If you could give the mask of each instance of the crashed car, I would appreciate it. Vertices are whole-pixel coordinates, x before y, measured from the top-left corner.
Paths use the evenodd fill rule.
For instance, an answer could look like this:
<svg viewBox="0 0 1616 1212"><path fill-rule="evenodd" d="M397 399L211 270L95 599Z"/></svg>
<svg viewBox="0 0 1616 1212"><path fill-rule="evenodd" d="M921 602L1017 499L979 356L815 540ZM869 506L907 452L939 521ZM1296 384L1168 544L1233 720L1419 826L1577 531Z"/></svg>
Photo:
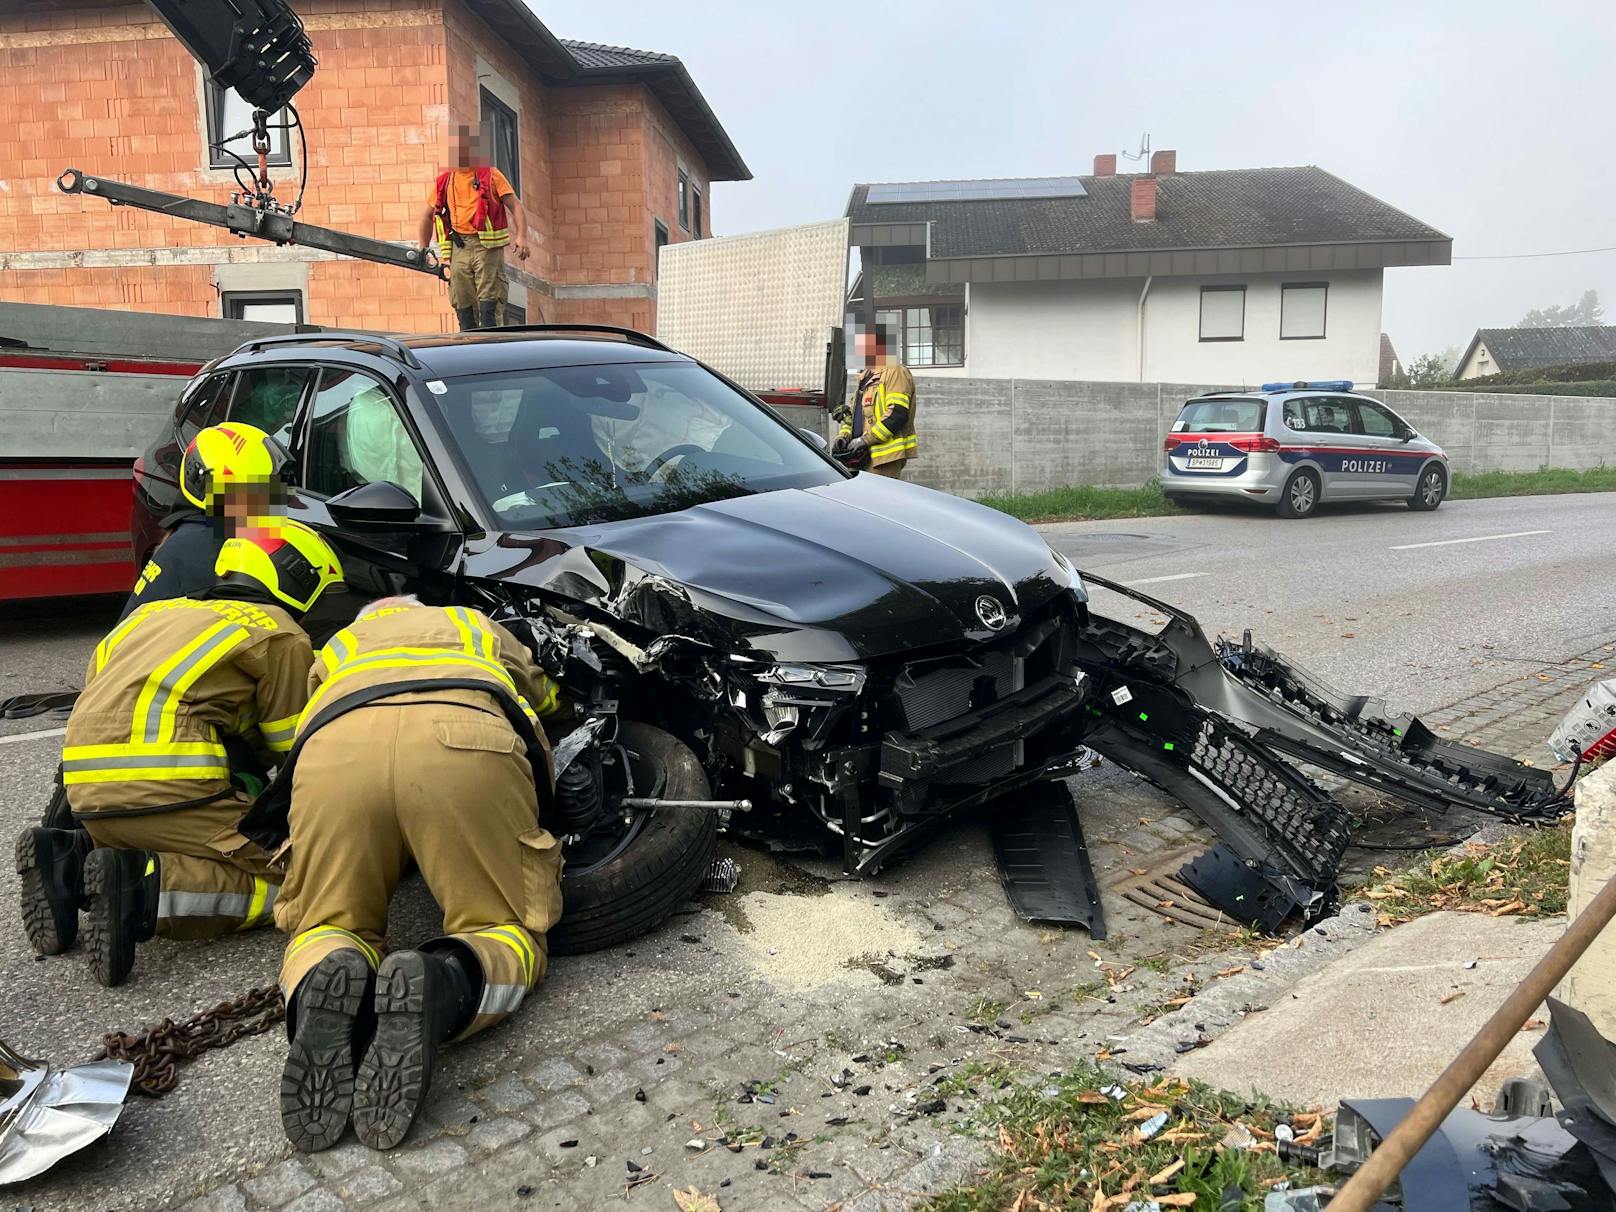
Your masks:
<svg viewBox="0 0 1616 1212"><path fill-rule="evenodd" d="M578 857L593 830L599 862L617 865L612 905L599 908L624 929L593 929L583 942L600 945L652 924L644 900L666 914L690 891L712 849L690 842L679 855L654 855L633 822L677 800L735 815L732 827L794 845L832 843L850 872L870 873L931 825L1060 772L1080 748L1085 677L1073 661L1086 598L1078 573L1031 528L985 506L907 483L847 472L812 438L716 372L640 334L576 325L405 340L326 333L258 339L202 371L140 466L134 527L137 558L149 554L176 499L177 458L197 429L229 418L280 435L294 457L289 514L324 531L340 550L349 583L348 614L369 598L405 590L485 609L522 635L563 688L574 719L587 722L590 758L563 773L558 791L569 837L568 911L559 946L575 944L589 865ZM645 788L632 769L648 743L663 755L695 754L676 794ZM641 746L619 758L616 791L587 771L611 758L624 721L633 721ZM347 619L314 616L308 621L317 641Z"/></svg>
<svg viewBox="0 0 1616 1212"><path fill-rule="evenodd" d="M703 882L719 824L782 847L837 849L848 872L864 876L962 812L985 804L1007 892L1023 917L1083 923L1101 938L1104 921L1070 791L1059 781L1098 751L1181 799L1224 839L1179 874L1217 908L1265 928L1328 911L1351 824L1344 809L1305 772L1314 767L1438 810L1461 805L1528 821L1558 814L1561 794L1544 772L1443 739L1373 700L1340 695L1259 645L1209 640L1188 614L1092 576L1167 617L1159 635L1090 613L1085 578L1030 527L967 499L842 468L813 437L716 372L640 333L587 326L548 325L408 340L333 332L260 338L202 371L137 471L136 557L147 557L175 500L178 456L197 429L229 418L279 434L292 452L290 514L323 530L340 549L351 590L346 612L307 620L317 641L347 622L364 600L413 589L430 602L474 604L513 628L563 687L574 728L557 746L556 829L567 849L566 915L551 940L557 952L604 946L654 927Z"/></svg>

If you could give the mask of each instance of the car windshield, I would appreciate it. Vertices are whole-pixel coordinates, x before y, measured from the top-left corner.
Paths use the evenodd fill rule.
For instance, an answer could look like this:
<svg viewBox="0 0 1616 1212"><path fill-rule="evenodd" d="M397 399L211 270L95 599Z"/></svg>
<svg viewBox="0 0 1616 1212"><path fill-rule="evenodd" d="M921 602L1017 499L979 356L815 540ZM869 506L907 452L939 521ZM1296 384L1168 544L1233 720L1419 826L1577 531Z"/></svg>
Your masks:
<svg viewBox="0 0 1616 1212"><path fill-rule="evenodd" d="M477 489L502 526L512 529L541 529L612 521L672 512L705 503L769 491L824 485L841 480L838 471L776 418L697 364L674 362L554 367L462 377L432 384L429 394L460 451Z"/></svg>
<svg viewBox="0 0 1616 1212"><path fill-rule="evenodd" d="M1261 433L1264 426L1265 402L1259 399L1241 398L1221 398L1190 401L1184 407L1173 428L1174 432L1197 433Z"/></svg>

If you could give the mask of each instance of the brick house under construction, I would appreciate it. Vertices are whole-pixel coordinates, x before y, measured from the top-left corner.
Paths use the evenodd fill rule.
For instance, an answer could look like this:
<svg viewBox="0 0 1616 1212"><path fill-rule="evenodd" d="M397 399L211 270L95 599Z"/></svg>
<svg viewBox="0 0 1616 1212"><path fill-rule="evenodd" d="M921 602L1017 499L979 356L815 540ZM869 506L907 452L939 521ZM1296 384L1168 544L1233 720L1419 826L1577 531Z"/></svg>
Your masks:
<svg viewBox="0 0 1616 1212"><path fill-rule="evenodd" d="M297 4L320 65L296 101L308 140L308 184L299 220L392 241L413 242L432 182L447 160L450 132L461 123L478 128L524 204L531 256L509 265L510 321L600 322L654 330L657 248L711 233L710 183L750 179L748 169L681 62L674 56L560 40L519 0L309 0ZM410 271L237 238L221 230L58 192L54 180L66 168L208 200L226 202L235 187L229 160L209 145L246 127L247 106L213 87L182 45L145 5L95 0L0 0L0 252L0 299L427 333L455 327L444 284ZM295 132L276 131L272 153L277 198L296 196L302 164Z"/></svg>

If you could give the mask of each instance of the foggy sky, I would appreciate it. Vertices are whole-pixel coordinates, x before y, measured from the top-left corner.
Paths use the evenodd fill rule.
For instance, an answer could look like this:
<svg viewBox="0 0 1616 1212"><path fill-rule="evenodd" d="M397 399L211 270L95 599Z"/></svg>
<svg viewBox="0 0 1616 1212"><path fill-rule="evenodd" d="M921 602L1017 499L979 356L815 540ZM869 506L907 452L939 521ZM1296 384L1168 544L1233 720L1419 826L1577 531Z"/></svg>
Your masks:
<svg viewBox="0 0 1616 1212"><path fill-rule="evenodd" d="M754 173L754 181L713 186L712 227L718 236L806 222L843 214L853 182L1088 173L1095 153L1134 149L1147 129L1155 147L1177 149L1179 170L1317 164L1454 237L1454 266L1388 269L1383 323L1404 359L1467 341L1477 327L1513 324L1529 308L1572 301L1596 288L1616 324L1616 252L1525 260L1463 261L1460 257L1616 246L1616 141L1610 137L1616 82L1616 4L1595 2L1201 3L882 3L527 0L556 35L673 53L682 59Z"/></svg>

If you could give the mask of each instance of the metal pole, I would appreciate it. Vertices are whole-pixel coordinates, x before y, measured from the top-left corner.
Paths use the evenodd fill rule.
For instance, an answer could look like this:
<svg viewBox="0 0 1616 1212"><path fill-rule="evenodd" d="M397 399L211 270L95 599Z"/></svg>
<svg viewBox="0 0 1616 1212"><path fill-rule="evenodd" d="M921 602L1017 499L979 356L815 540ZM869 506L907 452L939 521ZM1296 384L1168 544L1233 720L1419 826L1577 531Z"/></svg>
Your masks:
<svg viewBox="0 0 1616 1212"><path fill-rule="evenodd" d="M1595 939L1616 916L1616 877L1608 882L1402 1120L1328 1204L1328 1212L1367 1212L1428 1140Z"/></svg>

